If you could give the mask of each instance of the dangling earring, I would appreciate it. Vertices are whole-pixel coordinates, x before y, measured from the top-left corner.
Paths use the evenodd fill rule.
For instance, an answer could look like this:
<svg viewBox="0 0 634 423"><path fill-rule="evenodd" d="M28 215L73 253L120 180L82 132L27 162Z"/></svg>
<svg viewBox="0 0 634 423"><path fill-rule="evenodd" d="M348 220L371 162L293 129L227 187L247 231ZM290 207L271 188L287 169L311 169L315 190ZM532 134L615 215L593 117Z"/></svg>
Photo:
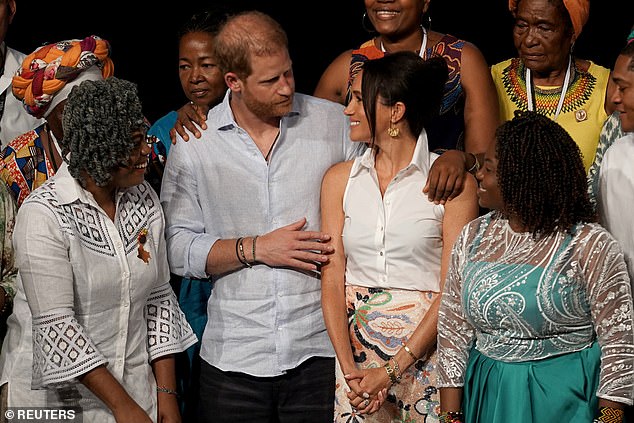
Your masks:
<svg viewBox="0 0 634 423"><path fill-rule="evenodd" d="M400 129L397 127L393 126L393 122L390 121L390 125L387 131L387 132L390 137L394 138L398 137L400 133Z"/></svg>
<svg viewBox="0 0 634 423"><path fill-rule="evenodd" d="M370 20L369 27L366 21L369 21L369 19L367 15L367 12L364 12L362 18L362 28L367 32L370 34L376 33L376 31L373 26Z"/></svg>

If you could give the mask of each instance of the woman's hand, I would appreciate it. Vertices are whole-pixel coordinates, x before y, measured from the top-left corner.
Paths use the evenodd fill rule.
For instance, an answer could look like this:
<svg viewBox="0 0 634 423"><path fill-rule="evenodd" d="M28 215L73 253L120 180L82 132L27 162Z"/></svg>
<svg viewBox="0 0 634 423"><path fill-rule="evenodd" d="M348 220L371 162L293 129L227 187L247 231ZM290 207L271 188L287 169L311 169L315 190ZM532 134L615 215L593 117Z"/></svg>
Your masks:
<svg viewBox="0 0 634 423"><path fill-rule="evenodd" d="M437 204L443 204L457 196L462 192L466 167L466 153L458 150L448 150L438 157L431 166L425 187L422 192L428 195L429 200Z"/></svg>
<svg viewBox="0 0 634 423"><path fill-rule="evenodd" d="M126 407L120 407L116 410L113 411L113 413L116 423L153 423L152 420L144 410L137 404L133 403Z"/></svg>
<svg viewBox="0 0 634 423"><path fill-rule="evenodd" d="M199 127L204 130L207 129L206 121L206 117L209 107L201 105L197 105L192 102L186 104L176 111L178 116L174 127L170 131L170 136L172 144L176 144L176 134L180 135L184 141L189 141L189 136L186 130L187 130L193 134L195 138L200 138L201 134L198 128Z"/></svg>
<svg viewBox="0 0 634 423"><path fill-rule="evenodd" d="M351 406L357 409L358 412L364 414L371 414L377 411L382 405L387 397L387 392L391 384L389 377L383 367L366 369L354 370L344 376L351 390L347 395L350 401Z"/></svg>
<svg viewBox="0 0 634 423"><path fill-rule="evenodd" d="M181 418L177 398L177 396L171 393L159 392L157 393L158 401L158 414L157 423L181 423Z"/></svg>

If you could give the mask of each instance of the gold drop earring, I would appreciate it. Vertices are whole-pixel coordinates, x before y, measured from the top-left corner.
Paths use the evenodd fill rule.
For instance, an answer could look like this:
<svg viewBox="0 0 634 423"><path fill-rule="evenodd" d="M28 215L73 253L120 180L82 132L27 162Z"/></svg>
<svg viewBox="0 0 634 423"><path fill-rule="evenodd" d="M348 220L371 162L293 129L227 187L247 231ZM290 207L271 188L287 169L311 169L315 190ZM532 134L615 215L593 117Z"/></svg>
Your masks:
<svg viewBox="0 0 634 423"><path fill-rule="evenodd" d="M398 137L400 133L400 129L399 128L394 126L393 122L390 121L390 125L388 129L387 128L387 132L390 137L394 138Z"/></svg>

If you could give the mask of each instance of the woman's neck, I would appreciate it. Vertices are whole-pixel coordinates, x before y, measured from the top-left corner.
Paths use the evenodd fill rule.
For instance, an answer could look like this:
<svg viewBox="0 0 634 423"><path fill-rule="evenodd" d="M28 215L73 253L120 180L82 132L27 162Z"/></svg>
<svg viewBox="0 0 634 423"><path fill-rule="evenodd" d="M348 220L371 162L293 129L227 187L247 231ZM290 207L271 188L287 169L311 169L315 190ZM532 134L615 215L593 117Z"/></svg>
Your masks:
<svg viewBox="0 0 634 423"><path fill-rule="evenodd" d="M115 198L116 188L109 184L102 186L98 186L91 177L87 176L84 179L84 189L90 192L97 203L111 219L114 221L116 210L116 203Z"/></svg>
<svg viewBox="0 0 634 423"><path fill-rule="evenodd" d="M376 143L377 151L375 158L375 166L377 173L392 177L410 164L416 147L416 139L410 136L401 136L397 138L388 138Z"/></svg>
<svg viewBox="0 0 634 423"><path fill-rule="evenodd" d="M376 47L386 52L405 51L413 51L419 55L424 35L422 27L418 27L409 34L400 34L397 36L379 35L375 40ZM425 47L428 48L431 44L429 40L429 31L428 34L428 39Z"/></svg>

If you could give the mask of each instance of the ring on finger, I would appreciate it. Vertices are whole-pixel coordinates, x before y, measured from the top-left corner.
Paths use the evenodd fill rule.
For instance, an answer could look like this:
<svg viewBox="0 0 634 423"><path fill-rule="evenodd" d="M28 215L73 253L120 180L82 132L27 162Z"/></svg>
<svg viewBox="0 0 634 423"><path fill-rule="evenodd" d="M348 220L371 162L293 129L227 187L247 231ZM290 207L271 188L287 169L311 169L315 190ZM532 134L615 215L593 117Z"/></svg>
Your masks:
<svg viewBox="0 0 634 423"><path fill-rule="evenodd" d="M370 402L369 399L365 399L363 402L364 406L366 407L368 406Z"/></svg>

